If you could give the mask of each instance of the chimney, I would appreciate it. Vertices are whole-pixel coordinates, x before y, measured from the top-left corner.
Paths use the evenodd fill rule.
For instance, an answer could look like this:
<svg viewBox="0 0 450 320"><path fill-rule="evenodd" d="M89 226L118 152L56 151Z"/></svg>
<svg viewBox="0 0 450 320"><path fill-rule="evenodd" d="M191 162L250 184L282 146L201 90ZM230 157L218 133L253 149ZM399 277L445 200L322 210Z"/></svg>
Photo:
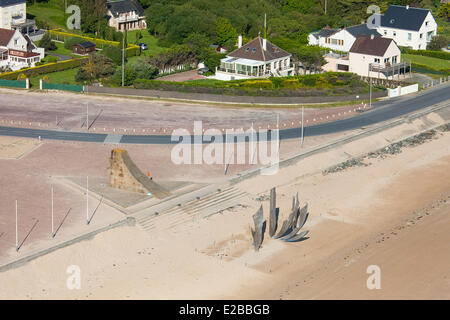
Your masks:
<svg viewBox="0 0 450 320"><path fill-rule="evenodd" d="M406 10L410 9L409 8L409 5L406 5Z"/></svg>
<svg viewBox="0 0 450 320"><path fill-rule="evenodd" d="M374 38L374 34L371 34L370 37L371 40L375 39Z"/></svg>
<svg viewBox="0 0 450 320"><path fill-rule="evenodd" d="M266 51L267 49L267 41L264 37L263 39L263 50Z"/></svg>
<svg viewBox="0 0 450 320"><path fill-rule="evenodd" d="M242 35L239 35L238 38L238 48L241 48L242 46Z"/></svg>

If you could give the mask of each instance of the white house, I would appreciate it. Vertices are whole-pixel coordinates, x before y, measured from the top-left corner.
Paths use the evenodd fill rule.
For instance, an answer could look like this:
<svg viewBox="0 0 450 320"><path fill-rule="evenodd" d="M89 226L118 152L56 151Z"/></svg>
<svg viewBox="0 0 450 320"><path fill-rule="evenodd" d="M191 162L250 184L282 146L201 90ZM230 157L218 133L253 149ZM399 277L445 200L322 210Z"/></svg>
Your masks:
<svg viewBox="0 0 450 320"><path fill-rule="evenodd" d="M137 0L121 0L117 1L109 1L106 3L107 9L107 13L109 26L113 27L118 31L146 29L147 25L146 23L145 14L143 9Z"/></svg>
<svg viewBox="0 0 450 320"><path fill-rule="evenodd" d="M340 28L334 29L330 28L327 24L327 26L318 31L311 32L308 36L308 44L310 45L314 45L323 46L327 37L341 30Z"/></svg>
<svg viewBox="0 0 450 320"><path fill-rule="evenodd" d="M18 30L23 34L28 36L35 41L40 40L45 33L43 30L39 30L36 26L35 21L30 19L26 19L26 0L0 0L0 28Z"/></svg>
<svg viewBox="0 0 450 320"><path fill-rule="evenodd" d="M34 67L36 62L40 62L43 57L44 59L45 52L44 48L38 48L27 35L23 35L17 30L0 29L0 67L9 68L13 70L18 70L25 67Z"/></svg>
<svg viewBox="0 0 450 320"><path fill-rule="evenodd" d="M369 29L366 24L357 25L341 29L321 39L319 46L328 48L332 50L339 51L348 52L357 38L362 35L367 35L382 36L374 29Z"/></svg>
<svg viewBox="0 0 450 320"><path fill-rule="evenodd" d="M396 41L397 45L402 46L409 47L415 50L425 50L428 44L437 33L437 24L430 10L405 6L390 5L388 9L380 18L380 26L376 29L383 37L390 38ZM376 23L375 19L372 23Z"/></svg>
<svg viewBox="0 0 450 320"><path fill-rule="evenodd" d="M394 79L410 72L410 63L401 61L401 52L394 40L388 38L378 37L371 35L362 35L357 38L350 49L348 56L342 57L338 57L330 55L325 57L327 64L322 68L326 71L335 71L352 72L364 77L368 77L386 79Z"/></svg>
<svg viewBox="0 0 450 320"><path fill-rule="evenodd" d="M0 28L8 29L12 29L13 25L21 24L26 22L26 0L0 0Z"/></svg>
<svg viewBox="0 0 450 320"><path fill-rule="evenodd" d="M283 50L260 36L242 46L242 37L239 35L238 44L238 49L228 54L226 58L221 59L220 67L217 68L215 78L219 80L231 80L240 79L261 78L273 76L280 77L293 75L294 71L294 67L291 63L291 54Z"/></svg>

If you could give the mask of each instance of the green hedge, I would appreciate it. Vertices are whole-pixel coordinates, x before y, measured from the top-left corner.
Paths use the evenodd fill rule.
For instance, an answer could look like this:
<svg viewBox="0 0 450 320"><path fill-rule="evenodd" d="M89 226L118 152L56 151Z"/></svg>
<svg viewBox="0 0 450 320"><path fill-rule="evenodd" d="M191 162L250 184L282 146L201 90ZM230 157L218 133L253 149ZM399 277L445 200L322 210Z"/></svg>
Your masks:
<svg viewBox="0 0 450 320"><path fill-rule="evenodd" d="M401 52L405 54L412 54L437 58L445 60L450 60L450 52L441 51L423 50L414 50L409 48L403 47L401 47Z"/></svg>
<svg viewBox="0 0 450 320"><path fill-rule="evenodd" d="M145 89L186 92L199 93L236 95L269 96L307 96L330 95L344 95L367 92L369 86L356 75L349 73L325 73L312 75L284 77L275 77L260 79L253 79L226 81L197 81L175 82L152 80L140 79L134 80L134 87L138 89Z"/></svg>
<svg viewBox="0 0 450 320"><path fill-rule="evenodd" d="M80 58L53 63L46 64L44 65L31 68L24 69L8 73L0 74L0 79L16 80L22 74L29 78L31 78L42 74L53 73L51 72L61 71L78 67L84 64L88 59L87 57Z"/></svg>

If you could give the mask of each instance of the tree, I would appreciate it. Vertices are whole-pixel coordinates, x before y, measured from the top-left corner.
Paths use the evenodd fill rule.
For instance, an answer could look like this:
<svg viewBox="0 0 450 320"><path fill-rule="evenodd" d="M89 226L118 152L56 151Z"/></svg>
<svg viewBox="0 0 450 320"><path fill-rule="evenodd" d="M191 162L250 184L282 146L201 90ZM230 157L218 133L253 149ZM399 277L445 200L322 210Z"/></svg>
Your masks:
<svg viewBox="0 0 450 320"><path fill-rule="evenodd" d="M437 16L438 16L446 20L446 21L450 21L450 2L445 3L441 4L437 12Z"/></svg>
<svg viewBox="0 0 450 320"><path fill-rule="evenodd" d="M440 50L448 45L448 38L443 35L437 35L432 38L427 47L427 49L432 50Z"/></svg>
<svg viewBox="0 0 450 320"><path fill-rule="evenodd" d="M52 41L50 35L47 33L46 32L40 41L39 40L38 47L41 47L48 51L52 51L57 49L57 48L56 44Z"/></svg>
<svg viewBox="0 0 450 320"><path fill-rule="evenodd" d="M216 41L218 45L223 46L227 43L232 39L236 39L237 38L237 34L236 30L231 24L228 19L224 18L220 18L217 20L216 29Z"/></svg>
<svg viewBox="0 0 450 320"><path fill-rule="evenodd" d="M89 56L89 61L80 68L75 76L75 80L78 82L88 81L90 82L97 79L108 77L114 74L115 70L115 65L113 61L107 57L101 54L95 54Z"/></svg>
<svg viewBox="0 0 450 320"><path fill-rule="evenodd" d="M119 48L114 46L107 46L103 49L102 54L109 58L117 65L121 66L122 64L122 49Z"/></svg>

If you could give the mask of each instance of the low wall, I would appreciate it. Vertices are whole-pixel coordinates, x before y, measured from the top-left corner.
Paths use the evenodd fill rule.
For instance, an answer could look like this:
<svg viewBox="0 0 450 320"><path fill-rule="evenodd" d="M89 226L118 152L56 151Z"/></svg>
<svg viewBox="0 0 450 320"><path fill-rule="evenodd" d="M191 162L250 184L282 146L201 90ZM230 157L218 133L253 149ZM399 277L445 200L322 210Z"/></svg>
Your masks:
<svg viewBox="0 0 450 320"><path fill-rule="evenodd" d="M417 92L419 88L417 83L412 85L407 86L403 87L399 86L397 88L393 89L387 89L388 91L388 97L395 97L404 95L412 93Z"/></svg>
<svg viewBox="0 0 450 320"><path fill-rule="evenodd" d="M223 103L246 104L264 104L268 105L287 104L327 103L340 102L358 100L369 99L369 93L351 95L335 96L316 96L294 97L274 97L252 96L239 96L223 95L200 93L192 93L172 91L149 90L145 89L123 88L114 88L94 86L89 86L87 90L91 93L111 94L118 95L141 97L188 100ZM386 97L386 91L375 91L372 95L373 98Z"/></svg>

